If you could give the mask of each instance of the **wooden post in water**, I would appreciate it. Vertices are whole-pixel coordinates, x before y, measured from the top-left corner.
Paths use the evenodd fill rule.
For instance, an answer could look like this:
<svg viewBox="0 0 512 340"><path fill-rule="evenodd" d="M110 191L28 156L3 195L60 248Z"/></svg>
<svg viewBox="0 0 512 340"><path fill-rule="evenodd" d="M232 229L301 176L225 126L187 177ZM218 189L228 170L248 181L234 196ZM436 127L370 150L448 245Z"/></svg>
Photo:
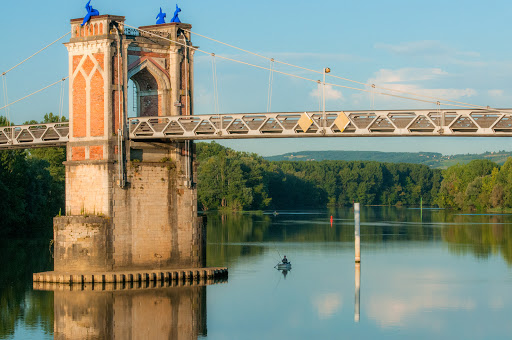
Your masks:
<svg viewBox="0 0 512 340"><path fill-rule="evenodd" d="M360 204L358 203L354 203L354 207L355 227L355 263L360 263Z"/></svg>
<svg viewBox="0 0 512 340"><path fill-rule="evenodd" d="M359 322L360 318L360 263L356 263L355 266L355 303L354 316L354 320L355 322Z"/></svg>

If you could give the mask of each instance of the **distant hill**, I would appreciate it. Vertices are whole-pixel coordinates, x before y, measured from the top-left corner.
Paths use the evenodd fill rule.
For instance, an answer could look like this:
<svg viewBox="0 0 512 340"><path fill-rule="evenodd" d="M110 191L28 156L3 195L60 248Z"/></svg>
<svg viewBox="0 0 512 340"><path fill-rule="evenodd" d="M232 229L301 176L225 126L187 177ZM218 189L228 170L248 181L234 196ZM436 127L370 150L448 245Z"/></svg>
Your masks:
<svg viewBox="0 0 512 340"><path fill-rule="evenodd" d="M441 153L425 152L410 153L408 152L389 152L367 151L301 151L294 153L288 153L281 155L266 157L264 158L270 161L311 161L334 160L357 161L373 161L395 163L403 163L424 164L434 168L446 168L458 163L465 164L475 159L488 159L500 165L504 163L508 157L512 157L512 152L503 151L495 152L488 152L481 154L470 154L448 155L443 156Z"/></svg>

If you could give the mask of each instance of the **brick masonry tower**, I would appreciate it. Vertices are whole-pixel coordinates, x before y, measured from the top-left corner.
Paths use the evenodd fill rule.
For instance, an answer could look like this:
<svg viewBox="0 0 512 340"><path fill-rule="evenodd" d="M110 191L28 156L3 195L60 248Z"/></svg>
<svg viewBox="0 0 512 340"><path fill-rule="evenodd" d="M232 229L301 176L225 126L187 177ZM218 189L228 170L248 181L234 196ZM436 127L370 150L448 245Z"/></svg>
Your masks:
<svg viewBox="0 0 512 340"><path fill-rule="evenodd" d="M197 218L197 206L195 150L192 142L155 141L135 142L127 139L127 118L128 80L132 80L136 87L137 116L189 115L193 113L193 51L190 40L190 24L174 23L140 27L138 31L124 28L124 17L104 15L92 17L89 23L81 27L82 19L71 20L72 37L66 45L69 53L70 97L70 138L67 149L66 174L66 215L54 219L54 272L107 272L125 270L169 268L197 268L205 266L205 227L202 219Z"/></svg>

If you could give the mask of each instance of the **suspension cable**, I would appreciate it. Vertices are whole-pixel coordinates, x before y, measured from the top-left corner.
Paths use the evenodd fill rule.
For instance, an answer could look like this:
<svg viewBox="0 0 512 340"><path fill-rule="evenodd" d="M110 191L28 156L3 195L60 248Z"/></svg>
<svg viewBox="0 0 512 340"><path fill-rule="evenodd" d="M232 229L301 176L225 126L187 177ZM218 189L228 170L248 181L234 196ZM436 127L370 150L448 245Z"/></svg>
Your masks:
<svg viewBox="0 0 512 340"><path fill-rule="evenodd" d="M214 99L214 113L218 115L220 114L219 109L218 90L217 78L216 67L216 61L215 57L216 57L214 53L211 54L212 58L212 72Z"/></svg>
<svg viewBox="0 0 512 340"><path fill-rule="evenodd" d="M440 120L441 118L441 111L440 104L439 100L436 104L436 110L437 116ZM444 125L444 120L443 118L443 122L439 124L442 128Z"/></svg>
<svg viewBox="0 0 512 340"><path fill-rule="evenodd" d="M139 28L124 24L126 26L156 37L165 40L172 42L179 45L184 46L188 48L193 48L194 50L205 54L212 55L216 58L219 58L237 63L261 69L270 71L270 68L242 61L208 52L192 46L187 46L180 42L169 39L148 31L142 30ZM273 72L281 74L300 79L306 80L312 82L317 82L317 80L312 79L289 73L281 71L275 70ZM342 85L329 83L325 83L327 85L354 90L365 92L370 92L369 90ZM404 98L412 100L416 100L422 102L434 103L436 102L429 101L413 98L378 92L377 93L400 98Z"/></svg>
<svg viewBox="0 0 512 340"><path fill-rule="evenodd" d="M60 96L59 107L59 122L62 121L62 117L64 102L64 82L61 82Z"/></svg>
<svg viewBox="0 0 512 340"><path fill-rule="evenodd" d="M118 109L118 133L117 137L118 157L118 165L119 187L124 188L126 183L125 179L124 146L125 115L124 114L124 97L125 99L123 88L121 84L124 83L124 76L122 80L121 67L121 55L122 51L121 42L121 37L119 33L119 29L115 27L116 36L117 70L117 87ZM123 99L122 101L121 95L123 95Z"/></svg>
<svg viewBox="0 0 512 340"><path fill-rule="evenodd" d="M274 64L274 59L271 59L270 62L269 82L267 101L267 112L270 112L271 110L272 95L273 85L273 70L275 65Z"/></svg>
<svg viewBox="0 0 512 340"><path fill-rule="evenodd" d="M322 88L321 84L322 84L320 80L317 80L318 86L317 84L318 96L318 106L319 104L318 112L321 112L322 110L322 97L321 92L322 94Z"/></svg>
<svg viewBox="0 0 512 340"><path fill-rule="evenodd" d="M421 99L377 91L373 93L387 96L427 103L436 104L438 101L446 106L457 107L462 107L472 109L480 109L488 111L502 112L510 113L509 111L480 106L467 103L454 101L445 99L446 100L435 100L437 98L428 96L415 94L410 92L374 86L377 88L384 90L422 97L434 100ZM185 45L179 42L156 34L130 25L124 24L126 26L156 37L160 39L166 40L185 47ZM270 71L269 68L230 58L224 56L216 55L218 58L261 69ZM324 83L326 85L370 93L373 92L370 90L337 84L329 83ZM316 80L281 71L274 70L274 72L296 78L305 80L316 83ZM283 62L275 61L282 64L321 74L322 72ZM332 77L349 81L368 86L369 84L364 83L337 76L329 75ZM212 55L212 52L207 52L192 46L186 46L188 48L192 48L196 51ZM260 56L255 53L247 51L247 52L256 55ZM223 44L230 46L232 46L224 43ZM241 49L233 46L234 48Z"/></svg>
<svg viewBox="0 0 512 340"><path fill-rule="evenodd" d="M459 101L451 100L444 98L439 98L422 94L416 93L409 91L400 90L387 87L378 86L374 84L370 84L331 74L328 74L327 76L346 81L355 83L366 86L383 90L410 95L418 97L426 98L435 100L435 102L439 101L446 105L446 102L449 102L457 104L461 104L465 107L481 109L491 111L503 112L504 111L491 108ZM269 60L273 59L251 51L246 50L206 36L190 30L184 30L191 33L204 38L241 51L262 58ZM323 72L315 70L285 62L283 61L275 60L275 62L288 66L320 74Z"/></svg>
<svg viewBox="0 0 512 340"><path fill-rule="evenodd" d="M188 74L189 62L188 58L189 58L188 48L184 48L184 59L183 64L184 62L185 76L185 115L191 115L191 112L189 112L189 83ZM190 144L190 139L185 141L186 165L186 169L187 187L190 188L191 186L193 176L192 175L191 162L192 160L190 154L191 147ZM188 47L187 40L185 34L182 35L182 36L185 43Z"/></svg>
<svg viewBox="0 0 512 340"><path fill-rule="evenodd" d="M7 104L8 103L7 84L7 78L6 74L3 74L2 78L3 88L4 104L6 109L5 110L5 118L8 123L10 120L10 111Z"/></svg>
<svg viewBox="0 0 512 340"><path fill-rule="evenodd" d="M189 56L188 55L188 50L189 49L185 48L185 61L184 59L185 66L184 64L185 72L185 111L186 115L190 115L189 110L189 96L188 71L189 62L188 61ZM185 36L185 34L183 34L184 40L186 44L187 40Z"/></svg>
<svg viewBox="0 0 512 340"><path fill-rule="evenodd" d="M41 89L34 92L19 99L15 101L5 105L2 107L0 107L0 111L1 110L10 106L33 95L38 93L59 83L59 82L64 81L70 77L68 76L66 77L61 79Z"/></svg>
<svg viewBox="0 0 512 340"><path fill-rule="evenodd" d="M376 88L375 84L372 84L371 89L372 87L371 98L371 110L374 110L375 102L375 92L372 90Z"/></svg>
<svg viewBox="0 0 512 340"><path fill-rule="evenodd" d="M124 113L122 110L121 91L122 93L121 78L121 69L120 71L121 65L121 47L120 36L118 31L116 27L117 41L117 77L118 87L117 91L118 97L118 131L121 136L124 130Z"/></svg>
<svg viewBox="0 0 512 340"><path fill-rule="evenodd" d="M17 64L6 71L2 73L2 75L6 75L7 73L21 65L30 59L46 49L62 39L71 33L71 31L67 32L67 33L51 43L47 45L41 49L22 61Z"/></svg>

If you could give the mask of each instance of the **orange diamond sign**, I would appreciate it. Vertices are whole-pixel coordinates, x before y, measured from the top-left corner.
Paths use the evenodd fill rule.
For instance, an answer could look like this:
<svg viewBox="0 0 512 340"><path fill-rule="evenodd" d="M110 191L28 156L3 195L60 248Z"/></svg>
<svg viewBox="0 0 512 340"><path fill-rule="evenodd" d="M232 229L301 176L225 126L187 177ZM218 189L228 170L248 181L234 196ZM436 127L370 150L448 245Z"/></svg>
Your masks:
<svg viewBox="0 0 512 340"><path fill-rule="evenodd" d="M313 122L309 116L306 112L304 112L298 122L299 126L300 126L303 132L306 132L313 123Z"/></svg>
<svg viewBox="0 0 512 340"><path fill-rule="evenodd" d="M343 132L350 122L350 121L344 112L340 112L338 116L335 120L334 122L340 131L341 132Z"/></svg>

